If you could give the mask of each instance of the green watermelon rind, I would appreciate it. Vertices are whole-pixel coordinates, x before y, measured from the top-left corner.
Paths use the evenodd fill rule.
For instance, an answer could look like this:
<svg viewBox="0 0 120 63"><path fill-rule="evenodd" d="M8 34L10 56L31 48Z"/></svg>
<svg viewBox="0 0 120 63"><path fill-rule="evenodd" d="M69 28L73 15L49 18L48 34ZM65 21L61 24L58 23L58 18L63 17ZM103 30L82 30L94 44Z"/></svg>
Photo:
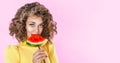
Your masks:
<svg viewBox="0 0 120 63"><path fill-rule="evenodd" d="M47 42L47 40L46 38L43 42L33 43L29 41L26 42L27 45L35 47L42 46Z"/></svg>
<svg viewBox="0 0 120 63"><path fill-rule="evenodd" d="M26 42L27 45L35 47L41 46L43 44L32 44L28 42Z"/></svg>

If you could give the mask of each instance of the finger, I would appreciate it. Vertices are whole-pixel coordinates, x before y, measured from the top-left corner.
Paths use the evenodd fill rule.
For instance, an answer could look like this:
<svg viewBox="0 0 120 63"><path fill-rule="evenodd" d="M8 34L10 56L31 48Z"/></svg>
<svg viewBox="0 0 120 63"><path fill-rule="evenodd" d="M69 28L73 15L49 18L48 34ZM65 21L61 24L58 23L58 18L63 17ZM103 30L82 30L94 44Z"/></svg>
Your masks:
<svg viewBox="0 0 120 63"><path fill-rule="evenodd" d="M44 56L42 56L35 59L39 60L42 60L47 58L45 54Z"/></svg>
<svg viewBox="0 0 120 63"><path fill-rule="evenodd" d="M45 55L41 55L43 56L39 56L32 59L35 61L40 61L48 57Z"/></svg>
<svg viewBox="0 0 120 63"><path fill-rule="evenodd" d="M48 55L44 52L42 52L37 55L32 56L34 57L38 57L42 56L46 56Z"/></svg>
<svg viewBox="0 0 120 63"><path fill-rule="evenodd" d="M41 54L43 55L39 55L34 58L36 58L39 59L37 58L43 57L47 57L47 55L45 54Z"/></svg>
<svg viewBox="0 0 120 63"><path fill-rule="evenodd" d="M41 54L39 53L44 53L44 50L37 50L33 55L35 56Z"/></svg>
<svg viewBox="0 0 120 63"><path fill-rule="evenodd" d="M37 53L32 56L36 56L46 54L45 52L37 52Z"/></svg>
<svg viewBox="0 0 120 63"><path fill-rule="evenodd" d="M35 57L43 55L48 55L44 52L38 52L40 53L36 53L36 54L32 56Z"/></svg>

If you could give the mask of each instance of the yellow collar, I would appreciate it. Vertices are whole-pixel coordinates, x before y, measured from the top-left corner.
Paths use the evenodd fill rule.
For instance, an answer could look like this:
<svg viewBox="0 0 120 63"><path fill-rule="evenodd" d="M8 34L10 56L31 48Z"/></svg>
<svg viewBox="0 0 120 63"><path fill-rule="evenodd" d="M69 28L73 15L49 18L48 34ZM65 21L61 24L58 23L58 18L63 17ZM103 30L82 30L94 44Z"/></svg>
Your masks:
<svg viewBox="0 0 120 63"><path fill-rule="evenodd" d="M21 47L22 46L26 46L26 41L22 41L24 42L20 42Z"/></svg>

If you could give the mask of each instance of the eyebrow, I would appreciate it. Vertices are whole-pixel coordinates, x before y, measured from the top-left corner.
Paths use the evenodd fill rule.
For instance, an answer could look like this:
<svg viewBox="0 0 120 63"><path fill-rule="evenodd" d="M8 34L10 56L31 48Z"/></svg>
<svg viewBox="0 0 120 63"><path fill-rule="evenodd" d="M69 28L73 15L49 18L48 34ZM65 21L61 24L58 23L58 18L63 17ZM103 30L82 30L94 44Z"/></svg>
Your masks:
<svg viewBox="0 0 120 63"><path fill-rule="evenodd" d="M34 22L29 22L34 24L36 23ZM42 24L44 23L40 23L40 25Z"/></svg>
<svg viewBox="0 0 120 63"><path fill-rule="evenodd" d="M36 23L34 22L29 22L32 23Z"/></svg>

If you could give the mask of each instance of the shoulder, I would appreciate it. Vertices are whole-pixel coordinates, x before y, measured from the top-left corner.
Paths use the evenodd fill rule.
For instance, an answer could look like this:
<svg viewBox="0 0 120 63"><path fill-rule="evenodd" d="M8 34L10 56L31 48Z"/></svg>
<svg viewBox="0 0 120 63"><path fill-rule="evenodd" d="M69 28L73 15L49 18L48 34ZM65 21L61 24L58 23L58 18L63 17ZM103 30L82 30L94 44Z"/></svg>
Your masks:
<svg viewBox="0 0 120 63"><path fill-rule="evenodd" d="M18 46L16 45L8 45L5 49L5 54L8 55L14 54L18 54Z"/></svg>
<svg viewBox="0 0 120 63"><path fill-rule="evenodd" d="M56 54L56 50L54 41L52 39L52 41L49 45L49 54L50 62L53 63L58 63L58 59Z"/></svg>
<svg viewBox="0 0 120 63"><path fill-rule="evenodd" d="M49 51L49 52L53 50L54 48L54 41L52 40L48 40L44 47L48 49Z"/></svg>
<svg viewBox="0 0 120 63"><path fill-rule="evenodd" d="M49 40L51 41L48 41L48 45L50 49L55 47L53 46L55 45L53 40Z"/></svg>
<svg viewBox="0 0 120 63"><path fill-rule="evenodd" d="M13 50L17 50L18 48L18 46L16 45L8 45L5 49L6 51Z"/></svg>
<svg viewBox="0 0 120 63"><path fill-rule="evenodd" d="M19 61L19 54L18 47L14 45L10 45L6 47L5 50L5 59L6 63L18 63Z"/></svg>
<svg viewBox="0 0 120 63"><path fill-rule="evenodd" d="M49 41L47 45L48 45L49 52L52 53L53 53L55 49L55 45L53 40L52 39L50 43Z"/></svg>

